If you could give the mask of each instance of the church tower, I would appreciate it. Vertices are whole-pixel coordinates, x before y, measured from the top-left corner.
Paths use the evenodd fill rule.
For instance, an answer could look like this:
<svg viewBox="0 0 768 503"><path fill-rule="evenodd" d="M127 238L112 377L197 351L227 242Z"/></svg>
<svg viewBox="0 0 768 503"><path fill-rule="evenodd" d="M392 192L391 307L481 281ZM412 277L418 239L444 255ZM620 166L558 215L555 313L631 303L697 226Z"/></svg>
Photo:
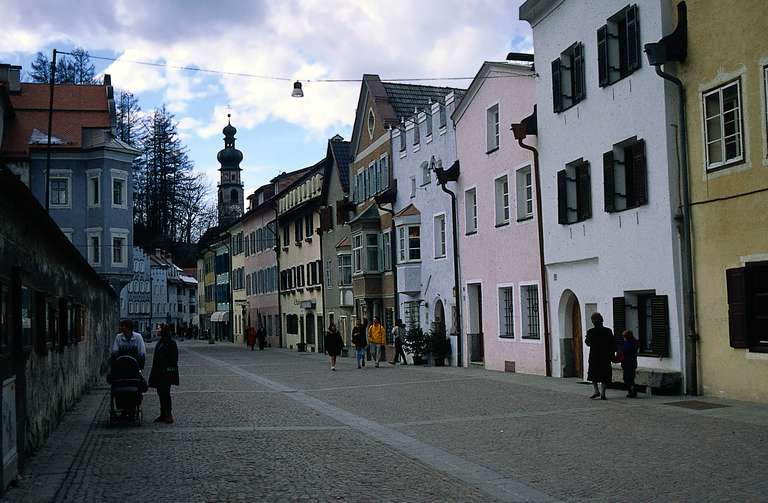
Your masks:
<svg viewBox="0 0 768 503"><path fill-rule="evenodd" d="M243 153L235 148L235 140L236 128L231 125L228 113L228 125L223 129L224 139L224 148L218 152L217 159L220 164L220 182L218 186L218 225L228 225L242 216L244 210L243 187L240 174L241 170L239 165L243 158Z"/></svg>

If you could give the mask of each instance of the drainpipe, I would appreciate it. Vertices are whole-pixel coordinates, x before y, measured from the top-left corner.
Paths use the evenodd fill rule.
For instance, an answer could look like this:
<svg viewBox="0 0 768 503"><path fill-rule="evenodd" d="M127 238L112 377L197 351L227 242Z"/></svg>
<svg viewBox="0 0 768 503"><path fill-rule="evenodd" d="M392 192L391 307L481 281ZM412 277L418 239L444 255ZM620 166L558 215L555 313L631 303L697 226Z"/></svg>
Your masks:
<svg viewBox="0 0 768 503"><path fill-rule="evenodd" d="M684 311L686 362L686 392L690 395L698 395L698 338L695 305L695 295L693 278L692 239L691 232L692 220L689 190L689 174L685 96L685 89L681 80L673 75L662 70L660 65L685 61L687 54L687 11L685 2L680 2L677 7L678 15L678 24L674 32L655 43L646 44L644 48L650 64L655 67L656 74L675 85L678 90L678 114L680 137L680 145L681 201L681 217L675 217L682 220L681 239L682 280L685 299L683 306Z"/></svg>
<svg viewBox="0 0 768 503"><path fill-rule="evenodd" d="M457 203L456 194L452 191L448 189L446 185L448 180L438 178L439 184L444 193L450 194L452 209L452 239L454 272L454 299L456 310L456 320L454 328L457 338L457 367L463 367L463 351L462 330L460 280L458 244L457 213Z"/></svg>
<svg viewBox="0 0 768 503"><path fill-rule="evenodd" d="M281 284L281 276L280 261L281 249L280 234L278 230L278 217L277 200L275 200L271 206L274 213L275 230L273 232L269 227L269 223L267 224L267 228L272 233L275 238L276 247L275 247L277 275L277 295L278 307L277 326L279 341L279 345L282 349L283 344L282 321Z"/></svg>
<svg viewBox="0 0 768 503"><path fill-rule="evenodd" d="M549 314L549 300L548 285L545 267L543 223L540 179L541 181L538 150L534 147L523 143L529 132L537 135L536 110L535 104L533 114L517 124L512 124L511 128L521 148L531 151L533 155L533 166L535 182L536 206L536 216L538 236L540 279L542 286L544 336L546 376L552 376L551 353L551 336Z"/></svg>
<svg viewBox="0 0 768 503"><path fill-rule="evenodd" d="M45 183L45 206L46 212L49 212L49 204L50 196L49 192L50 188L50 173L51 151L54 98L55 77L57 54L57 50L53 48L53 54L51 64L51 70L49 92L48 125L46 156Z"/></svg>

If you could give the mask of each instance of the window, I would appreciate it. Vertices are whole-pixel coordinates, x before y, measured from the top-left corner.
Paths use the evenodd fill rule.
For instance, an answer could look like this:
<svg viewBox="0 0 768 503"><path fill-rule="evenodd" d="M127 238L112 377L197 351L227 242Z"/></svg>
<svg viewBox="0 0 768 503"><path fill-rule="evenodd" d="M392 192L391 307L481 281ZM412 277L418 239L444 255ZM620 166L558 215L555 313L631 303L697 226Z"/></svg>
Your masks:
<svg viewBox="0 0 768 503"><path fill-rule="evenodd" d="M420 301L407 301L404 303L405 321L408 330L420 327Z"/></svg>
<svg viewBox="0 0 768 503"><path fill-rule="evenodd" d="M382 251L383 271L388 271L392 269L391 251L391 232L384 232L382 235Z"/></svg>
<svg viewBox="0 0 768 503"><path fill-rule="evenodd" d="M67 177L51 177L50 178L50 207L70 207L70 179Z"/></svg>
<svg viewBox="0 0 768 503"><path fill-rule="evenodd" d="M100 207L100 177L97 173L96 175L90 175L88 179L88 207Z"/></svg>
<svg viewBox="0 0 768 503"><path fill-rule="evenodd" d="M307 240L311 240L314 231L313 224L313 214L310 214L305 217L305 231Z"/></svg>
<svg viewBox="0 0 768 503"><path fill-rule="evenodd" d="M501 177L496 179L494 183L495 191L495 210L496 226L500 226L509 223L509 187L507 174Z"/></svg>
<svg viewBox="0 0 768 503"><path fill-rule="evenodd" d="M290 230L289 225L290 224L286 223L283 228L283 241L282 246L286 247L290 245Z"/></svg>
<svg viewBox="0 0 768 503"><path fill-rule="evenodd" d="M339 286L347 286L352 284L352 259L350 254L339 254L338 257L339 279Z"/></svg>
<svg viewBox="0 0 768 503"><path fill-rule="evenodd" d="M605 212L614 212L637 207L647 203L646 163L644 141L632 138L613 146L612 150L603 154L604 193Z"/></svg>
<svg viewBox="0 0 768 503"><path fill-rule="evenodd" d="M366 270L370 272L379 272L379 252L380 254L379 245L379 235L377 234L370 233L366 235Z"/></svg>
<svg viewBox="0 0 768 503"><path fill-rule="evenodd" d="M112 241L112 266L125 266L127 263L127 235L123 235L115 236L113 234Z"/></svg>
<svg viewBox="0 0 768 503"><path fill-rule="evenodd" d="M669 328L668 297L664 295L658 295L653 291L639 291L635 292L625 292L623 296L613 298L614 336L618 345L622 338L622 333L627 329L632 330L639 342L639 353L650 356L665 357L669 356Z"/></svg>
<svg viewBox="0 0 768 503"><path fill-rule="evenodd" d="M404 127L400 127L398 128L399 132L399 140L400 138L399 147L399 151L403 154L406 150L406 138L405 129Z"/></svg>
<svg viewBox="0 0 768 503"><path fill-rule="evenodd" d="M413 261L420 260L420 226L408 226L408 260Z"/></svg>
<svg viewBox="0 0 768 503"><path fill-rule="evenodd" d="M539 307L538 285L525 285L521 287L521 317L522 339L540 339L540 334Z"/></svg>
<svg viewBox="0 0 768 503"><path fill-rule="evenodd" d="M740 80L731 83L704 94L703 98L704 102L706 154L707 170L715 169L744 160L741 118Z"/></svg>
<svg viewBox="0 0 768 503"><path fill-rule="evenodd" d="M734 348L748 348L753 351L768 352L768 262L748 262L744 267L726 270L727 297L729 313L729 334L730 346Z"/></svg>
<svg viewBox="0 0 768 503"><path fill-rule="evenodd" d="M447 113L446 108L444 104L440 104L439 109L439 128L444 130L447 126Z"/></svg>
<svg viewBox="0 0 768 503"><path fill-rule="evenodd" d="M113 173L112 182L112 207L118 207L123 208L127 206L125 188L126 190L126 178L118 178Z"/></svg>
<svg viewBox="0 0 768 503"><path fill-rule="evenodd" d="M516 177L517 209L517 221L529 219L533 216L533 202L532 179L531 166L527 166L516 171Z"/></svg>
<svg viewBox="0 0 768 503"><path fill-rule="evenodd" d="M385 153L378 161L379 171L379 190L383 191L389 188L389 168L388 157Z"/></svg>
<svg viewBox="0 0 768 503"><path fill-rule="evenodd" d="M446 239L445 218L444 214L434 216L434 254L435 258L442 258L446 256Z"/></svg>
<svg viewBox="0 0 768 503"><path fill-rule="evenodd" d="M569 224L579 222L591 218L592 214L591 205L591 187L589 167L589 162L579 159L568 164L564 170L559 171L557 175L558 193L558 220L560 224Z"/></svg>
<svg viewBox="0 0 768 503"><path fill-rule="evenodd" d="M418 123L418 119L416 116L413 123L414 124L413 133L413 144L415 147L420 145L420 128Z"/></svg>
<svg viewBox="0 0 768 503"><path fill-rule="evenodd" d="M499 148L499 106L498 102L486 110L487 118L486 124L487 130L487 152L492 152Z"/></svg>
<svg viewBox="0 0 768 503"><path fill-rule="evenodd" d="M373 196L376 192L376 188L375 173L374 163L371 163L366 170L367 193L367 197Z"/></svg>
<svg viewBox="0 0 768 503"><path fill-rule="evenodd" d="M429 109L426 114L426 135L428 138L432 136L433 123L432 118L432 114L431 107L430 105Z"/></svg>
<svg viewBox="0 0 768 503"><path fill-rule="evenodd" d="M304 220L301 218L299 218L294 221L294 244L297 246L301 246L301 242L303 238L304 230Z"/></svg>
<svg viewBox="0 0 768 503"><path fill-rule="evenodd" d="M614 83L631 74L641 66L641 53L640 30L637 4L625 8L607 20L607 24L597 29L598 68L599 86L604 87Z"/></svg>
<svg viewBox="0 0 768 503"><path fill-rule="evenodd" d="M514 288L510 286L511 287L502 287L498 289L499 327L499 337L504 338L514 338Z"/></svg>
<svg viewBox="0 0 768 503"><path fill-rule="evenodd" d="M353 237L353 262L354 272L357 273L362 271L362 256L363 240L362 234L358 234Z"/></svg>
<svg viewBox="0 0 768 503"><path fill-rule="evenodd" d="M477 232L478 226L477 210L476 189L473 188L465 191L466 230L466 234L471 234Z"/></svg>
<svg viewBox="0 0 768 503"><path fill-rule="evenodd" d="M332 260L328 259L326 262L325 271L325 284L327 288L331 288L333 286L332 271Z"/></svg>
<svg viewBox="0 0 768 503"><path fill-rule="evenodd" d="M564 111L586 98L585 81L584 47L582 43L577 42L564 51L560 56L551 63L553 98L553 112L558 113Z"/></svg>
<svg viewBox="0 0 768 503"><path fill-rule="evenodd" d="M373 138L375 126L375 117L372 109L369 109L368 115L367 118L367 125L368 133L370 138Z"/></svg>
<svg viewBox="0 0 768 503"><path fill-rule="evenodd" d="M416 195L417 185L415 176L411 176L410 179L411 183L411 187L410 198L414 198Z"/></svg>
<svg viewBox="0 0 768 503"><path fill-rule="evenodd" d="M430 183L431 181L431 174L430 167L429 163L425 162L423 162L421 166L422 176L422 185L426 185Z"/></svg>
<svg viewBox="0 0 768 503"><path fill-rule="evenodd" d="M101 262L101 235L100 231L87 231L88 247L88 258L89 262L93 265L99 265Z"/></svg>

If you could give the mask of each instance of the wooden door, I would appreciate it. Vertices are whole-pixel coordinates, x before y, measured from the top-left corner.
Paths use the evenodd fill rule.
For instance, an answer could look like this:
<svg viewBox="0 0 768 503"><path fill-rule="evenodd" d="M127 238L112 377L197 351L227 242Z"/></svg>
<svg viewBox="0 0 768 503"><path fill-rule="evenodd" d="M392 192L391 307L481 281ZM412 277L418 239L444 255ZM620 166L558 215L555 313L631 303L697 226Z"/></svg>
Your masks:
<svg viewBox="0 0 768 503"><path fill-rule="evenodd" d="M583 371L583 349L582 326L580 308L579 302L575 301L572 308L572 337L574 365L574 370L575 376L582 378L584 374Z"/></svg>

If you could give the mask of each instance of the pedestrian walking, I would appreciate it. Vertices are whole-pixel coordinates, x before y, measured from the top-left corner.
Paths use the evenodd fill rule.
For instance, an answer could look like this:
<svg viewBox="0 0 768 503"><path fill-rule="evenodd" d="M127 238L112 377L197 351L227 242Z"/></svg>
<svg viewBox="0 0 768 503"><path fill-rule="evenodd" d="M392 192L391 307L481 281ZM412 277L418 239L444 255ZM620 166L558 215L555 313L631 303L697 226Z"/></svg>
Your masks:
<svg viewBox="0 0 768 503"><path fill-rule="evenodd" d="M619 356L623 372L623 379L628 391L627 398L637 398L637 393L635 386L635 380L637 365L637 358L638 342L631 330L625 330L623 333L623 340L621 349Z"/></svg>
<svg viewBox="0 0 768 503"><path fill-rule="evenodd" d="M368 341L371 347L372 354L374 358L374 362L375 367L379 367L379 363L385 359L385 349L384 345L386 341L385 329L381 324L378 317L374 316L373 324L368 328Z"/></svg>
<svg viewBox="0 0 768 503"><path fill-rule="evenodd" d="M257 336L259 348L260 351L263 351L265 346L266 336L266 331L263 325L261 325L257 331Z"/></svg>
<svg viewBox="0 0 768 503"><path fill-rule="evenodd" d="M340 333L334 323L332 321L325 335L325 349L330 358L331 370L336 371L336 360L341 351L342 347L344 344Z"/></svg>
<svg viewBox="0 0 768 503"><path fill-rule="evenodd" d="M153 422L164 422L170 424L174 422L170 390L172 385L179 386L178 359L178 348L170 330L166 325L161 325L160 338L155 347L152 367L149 379L149 386L156 388L160 404L160 416Z"/></svg>
<svg viewBox="0 0 768 503"><path fill-rule="evenodd" d="M588 330L585 341L586 345L590 347L588 375L588 380L592 382L594 387L594 393L589 397L593 399L599 398L606 401L606 391L607 385L611 382L612 370L611 364L615 353L615 344L611 330L603 326L603 318L600 313L596 312L590 317L594 327ZM600 386L598 389L598 382Z"/></svg>
<svg viewBox="0 0 768 503"><path fill-rule="evenodd" d="M256 343L256 329L252 326L248 328L247 333L247 344L249 348L250 346L251 351L253 351L255 347Z"/></svg>
<svg viewBox="0 0 768 503"><path fill-rule="evenodd" d="M392 336L394 341L395 347L395 355L393 361L390 362L391 364L396 365L402 355L402 364L407 365L406 357L404 352L403 345L403 337L405 329L401 319L397 319L395 326L392 330Z"/></svg>
<svg viewBox="0 0 768 503"><path fill-rule="evenodd" d="M365 352L368 345L365 329L360 320L358 319L355 326L352 330L352 342L355 347L357 367L359 369L365 366Z"/></svg>
<svg viewBox="0 0 768 503"><path fill-rule="evenodd" d="M371 349L370 345L367 341L365 349L366 357L367 362L372 360ZM369 334L368 333L369 329L370 328L368 319L364 317L362 321L363 331L364 329L364 334ZM366 336L366 341L367 339L367 335Z"/></svg>

